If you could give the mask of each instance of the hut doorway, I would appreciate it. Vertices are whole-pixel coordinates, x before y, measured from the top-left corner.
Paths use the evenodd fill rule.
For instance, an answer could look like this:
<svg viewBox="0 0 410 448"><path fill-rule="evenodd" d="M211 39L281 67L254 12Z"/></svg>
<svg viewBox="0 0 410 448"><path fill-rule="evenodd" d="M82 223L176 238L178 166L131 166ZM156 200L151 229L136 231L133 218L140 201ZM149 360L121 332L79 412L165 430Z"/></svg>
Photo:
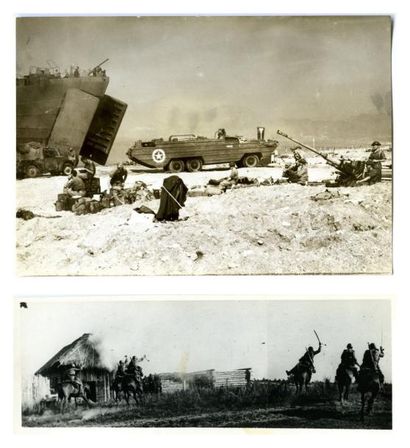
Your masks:
<svg viewBox="0 0 410 448"><path fill-rule="evenodd" d="M94 402L98 401L97 400L96 387L96 382L94 381L87 381L86 384L88 390L87 393L87 398Z"/></svg>

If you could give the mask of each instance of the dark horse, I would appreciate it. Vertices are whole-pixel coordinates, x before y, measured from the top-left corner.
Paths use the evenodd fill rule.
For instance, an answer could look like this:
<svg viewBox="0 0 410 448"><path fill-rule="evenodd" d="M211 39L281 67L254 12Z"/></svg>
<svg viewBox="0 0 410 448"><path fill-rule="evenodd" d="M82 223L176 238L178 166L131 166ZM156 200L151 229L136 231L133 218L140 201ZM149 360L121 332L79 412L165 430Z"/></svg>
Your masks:
<svg viewBox="0 0 410 448"><path fill-rule="evenodd" d="M123 395L128 405L130 396L132 396L138 405L142 400L143 396L142 379L134 376L126 374L121 378L115 379L113 383L111 388L114 392L114 397L116 402L121 401L122 394Z"/></svg>
<svg viewBox="0 0 410 448"><path fill-rule="evenodd" d="M371 369L366 368L360 370L358 381L358 390L361 394L361 421L364 421L364 416L366 412L367 416L372 411L374 402L380 390L381 386L379 372ZM365 411L366 403L367 401L367 408Z"/></svg>
<svg viewBox="0 0 410 448"><path fill-rule="evenodd" d="M72 397L75 399L75 403L77 406L77 398L82 398L89 407L90 403L86 395L87 391L84 388L77 384L72 383L67 381L68 382L58 383L57 388L58 398L60 402L60 412L64 414L65 407L67 403L70 403Z"/></svg>
<svg viewBox="0 0 410 448"><path fill-rule="evenodd" d="M311 369L305 365L299 364L294 370L291 376L296 387L296 394L300 394L303 390L303 387L305 387L305 391L309 390L308 389L308 383L309 385L311 379L312 373Z"/></svg>
<svg viewBox="0 0 410 448"><path fill-rule="evenodd" d="M352 384L355 377L354 373L353 368L348 367L344 366L339 366L336 373L336 381L338 385L339 395L339 400L343 406L344 400L348 401L350 389Z"/></svg>

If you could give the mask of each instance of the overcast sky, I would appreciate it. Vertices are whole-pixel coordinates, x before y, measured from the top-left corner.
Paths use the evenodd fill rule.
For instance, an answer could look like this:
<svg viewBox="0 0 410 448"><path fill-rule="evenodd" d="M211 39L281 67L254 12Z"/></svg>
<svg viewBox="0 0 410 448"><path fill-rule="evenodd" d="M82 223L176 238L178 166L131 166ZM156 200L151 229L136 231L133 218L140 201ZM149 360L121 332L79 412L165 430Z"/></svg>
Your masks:
<svg viewBox="0 0 410 448"><path fill-rule="evenodd" d="M17 73L24 74L33 66L46 66L48 61L59 66L62 71L74 64L88 69L107 58L111 59L104 67L111 79L107 93L128 103L128 109L118 135L117 146L141 138L166 137L171 134L191 132L212 137L218 127L225 127L231 135L256 136L256 126L267 126L267 136L271 137L282 122L290 119L339 120L356 115L379 112L372 96L377 95L385 96L391 89L390 61L391 41L391 18L381 16L365 17L266 17L167 17L21 18L17 20Z"/></svg>
<svg viewBox="0 0 410 448"><path fill-rule="evenodd" d="M251 367L254 377L286 378L285 370L291 368L309 345L317 346L313 328L327 345L315 359L317 371L316 379L333 378L343 349L349 341L354 345L360 363L368 342L383 343L386 349L386 356L380 364L389 382L391 377L390 305L388 301L357 300L283 301L199 301L85 302L65 303L54 301L47 303L29 302L28 309L18 309L22 352L22 370L25 375L33 373L62 348L85 333L92 333L99 341L106 362L113 365L126 354L141 356L145 353L150 361L142 363L144 373L176 371L191 371L214 368L220 370Z"/></svg>

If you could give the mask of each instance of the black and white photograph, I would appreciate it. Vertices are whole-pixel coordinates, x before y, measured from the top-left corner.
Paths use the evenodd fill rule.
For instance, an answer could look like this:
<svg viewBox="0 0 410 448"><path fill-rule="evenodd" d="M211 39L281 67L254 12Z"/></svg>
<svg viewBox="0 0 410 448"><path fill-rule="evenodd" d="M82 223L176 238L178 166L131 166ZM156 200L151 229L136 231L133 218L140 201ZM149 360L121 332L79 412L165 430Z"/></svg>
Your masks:
<svg viewBox="0 0 410 448"><path fill-rule="evenodd" d="M16 264L18 276L131 276L325 274L392 274L392 260L392 17L388 15L302 15L97 16L19 16L16 20ZM226 367L228 372L244 366L240 363ZM216 360L211 358L202 368L211 368ZM302 348L294 347L295 359ZM333 346L332 359L339 357ZM359 352L366 348L362 340ZM181 384L190 383L184 376Z"/></svg>
<svg viewBox="0 0 410 448"><path fill-rule="evenodd" d="M274 298L242 297L168 298L148 297L125 299L121 297L62 299L54 298L18 299L15 307L16 345L15 357L16 375L15 404L19 410L22 430L35 427L171 427L381 429L392 429L392 363L390 298L362 298L337 297L316 299L299 297Z"/></svg>

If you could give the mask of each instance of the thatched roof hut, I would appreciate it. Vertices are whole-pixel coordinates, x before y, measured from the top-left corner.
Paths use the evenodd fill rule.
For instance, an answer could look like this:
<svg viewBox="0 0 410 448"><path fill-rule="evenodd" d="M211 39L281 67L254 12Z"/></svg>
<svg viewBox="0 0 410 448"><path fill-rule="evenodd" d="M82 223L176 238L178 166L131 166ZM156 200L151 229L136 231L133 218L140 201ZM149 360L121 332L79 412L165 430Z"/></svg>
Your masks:
<svg viewBox="0 0 410 448"><path fill-rule="evenodd" d="M110 386L112 378L112 372L103 364L100 350L97 343L92 338L91 333L84 333L81 337L64 347L40 368L35 375L41 375L50 379L50 387L52 392L55 391L56 386L64 377L66 369L73 364L79 368L78 378L85 384L87 384L91 392L93 401L107 401L110 397Z"/></svg>

